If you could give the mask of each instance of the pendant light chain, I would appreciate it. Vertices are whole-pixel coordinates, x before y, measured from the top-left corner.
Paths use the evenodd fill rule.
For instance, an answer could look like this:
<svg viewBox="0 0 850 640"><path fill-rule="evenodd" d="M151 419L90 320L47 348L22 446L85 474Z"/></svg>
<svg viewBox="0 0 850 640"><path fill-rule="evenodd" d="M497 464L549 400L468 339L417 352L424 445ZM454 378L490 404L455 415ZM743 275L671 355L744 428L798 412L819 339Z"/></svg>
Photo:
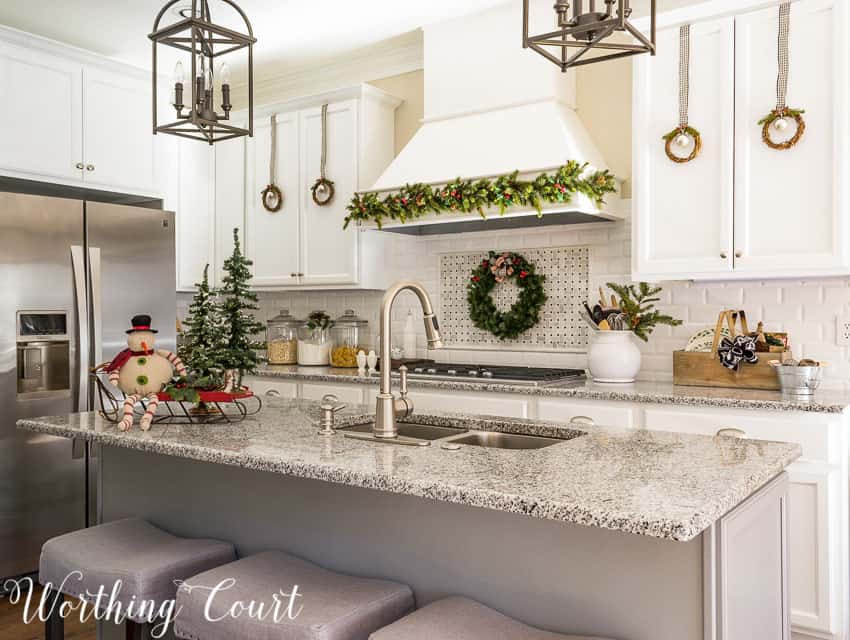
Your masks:
<svg viewBox="0 0 850 640"><path fill-rule="evenodd" d="M777 99L776 109L780 111L785 110L787 106L786 102L789 70L789 30L791 3L787 2L780 5L779 12L778 51Z"/></svg>
<svg viewBox="0 0 850 640"><path fill-rule="evenodd" d="M689 120L689 80L690 58L690 25L683 25L680 29L680 48L679 71L679 125L683 128L688 126Z"/></svg>
<svg viewBox="0 0 850 640"><path fill-rule="evenodd" d="M322 147L321 153L320 174L321 178L325 180L326 172L327 144L327 119L328 105L327 103L322 106L321 119Z"/></svg>

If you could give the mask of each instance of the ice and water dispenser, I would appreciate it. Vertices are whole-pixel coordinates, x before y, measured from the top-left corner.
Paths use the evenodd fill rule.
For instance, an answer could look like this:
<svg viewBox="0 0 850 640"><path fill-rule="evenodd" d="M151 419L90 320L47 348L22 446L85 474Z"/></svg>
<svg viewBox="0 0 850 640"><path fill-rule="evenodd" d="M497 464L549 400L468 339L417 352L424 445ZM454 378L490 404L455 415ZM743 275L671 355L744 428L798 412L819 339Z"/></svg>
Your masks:
<svg viewBox="0 0 850 640"><path fill-rule="evenodd" d="M68 332L68 312L61 311L51 312L38 312L22 311L17 313L17 393L22 394L70 390L70 342Z"/></svg>

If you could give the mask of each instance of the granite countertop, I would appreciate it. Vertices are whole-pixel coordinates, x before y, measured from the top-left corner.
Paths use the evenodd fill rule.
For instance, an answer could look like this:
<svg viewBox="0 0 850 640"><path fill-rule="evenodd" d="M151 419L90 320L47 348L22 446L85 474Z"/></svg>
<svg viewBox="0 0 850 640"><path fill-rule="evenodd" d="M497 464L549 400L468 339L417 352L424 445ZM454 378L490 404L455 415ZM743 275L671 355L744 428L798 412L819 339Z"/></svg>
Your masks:
<svg viewBox="0 0 850 640"><path fill-rule="evenodd" d="M443 450L438 443L422 448L354 440L338 434L326 438L317 434L318 406L315 402L270 398L261 412L237 424L202 425L156 424L148 433L135 428L125 434L95 413L18 420L21 429L159 454L425 498L677 541L690 541L801 455L800 446L793 444L662 432L591 427L579 431L560 423L455 414L413 417L420 423L573 438L538 450L505 450L463 445L456 451ZM367 407L355 406L340 412L339 425L360 424L370 418Z"/></svg>
<svg viewBox="0 0 850 640"><path fill-rule="evenodd" d="M839 414L850 408L850 393L839 391L820 391L812 396L785 396L777 391L681 386L666 382L637 382L630 384L604 384L586 380L535 386L500 383L470 382L455 380L412 379L408 380L410 387L452 390L503 393L598 400L718 407L744 409L762 409L776 411L798 411ZM369 384L378 385L379 375L360 375L356 369L321 367L263 365L257 371L256 376L302 381L337 383Z"/></svg>

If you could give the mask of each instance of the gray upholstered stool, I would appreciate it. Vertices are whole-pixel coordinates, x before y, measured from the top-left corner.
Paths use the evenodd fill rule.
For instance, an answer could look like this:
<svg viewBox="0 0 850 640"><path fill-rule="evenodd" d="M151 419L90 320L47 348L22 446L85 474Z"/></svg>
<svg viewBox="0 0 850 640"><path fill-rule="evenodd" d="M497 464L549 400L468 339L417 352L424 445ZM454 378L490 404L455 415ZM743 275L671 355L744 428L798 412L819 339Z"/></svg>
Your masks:
<svg viewBox="0 0 850 640"><path fill-rule="evenodd" d="M178 590L177 602L180 612L175 621L174 630L176 637L191 640L367 640L370 633L393 622L414 609L413 593L408 586L390 581L362 578L331 572L309 562L281 552L271 551L248 557L191 578ZM263 620L244 614L231 616L233 604L262 603L267 611L273 606L275 594L290 594L297 584L299 596L293 606L294 620L285 615L290 598L280 597L282 604L277 622L271 614ZM203 615L210 593L208 589L230 579L234 581L231 588L217 592L210 605L209 616Z"/></svg>
<svg viewBox="0 0 850 640"><path fill-rule="evenodd" d="M102 585L107 599L118 579L122 583L116 599L124 612L129 602L148 601L154 603L157 611L161 602L175 599L177 588L174 582L234 560L236 555L232 544L215 540L181 538L161 530L141 519L125 519L77 531L48 540L42 548L39 571L39 582L50 589L48 598L61 599L64 594L90 601L86 594L96 594ZM150 633L144 618L129 616L126 623L126 638L143 638ZM64 636L63 619L56 614L46 621L45 640L61 640ZM53 607L54 614L58 613L58 607Z"/></svg>
<svg viewBox="0 0 850 640"><path fill-rule="evenodd" d="M459 597L451 597L431 603L408 616L372 634L369 640L584 640L604 640L601 638L558 634L537 629L512 619L471 599Z"/></svg>

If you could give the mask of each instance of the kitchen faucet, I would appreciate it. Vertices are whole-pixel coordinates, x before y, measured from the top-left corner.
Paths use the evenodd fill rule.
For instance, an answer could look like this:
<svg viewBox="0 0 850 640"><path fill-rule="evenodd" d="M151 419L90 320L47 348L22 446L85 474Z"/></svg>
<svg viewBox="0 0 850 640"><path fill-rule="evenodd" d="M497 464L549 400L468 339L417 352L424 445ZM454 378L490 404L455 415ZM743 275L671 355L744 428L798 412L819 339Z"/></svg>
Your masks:
<svg viewBox="0 0 850 640"><path fill-rule="evenodd" d="M400 292L407 290L412 291L418 298L423 311L426 336L429 349L440 349L443 345L438 324L429 295L422 284L412 281L400 281L387 288L382 300L380 315L380 386L376 402L376 411L372 434L346 433L346 437L412 444L427 444L427 442L412 438L400 438L395 419L409 416L413 410L412 400L407 396L407 369L403 364L400 368L400 397L396 397L392 392L391 361L391 344L392 305Z"/></svg>
<svg viewBox="0 0 850 640"><path fill-rule="evenodd" d="M412 400L407 397L407 370L403 365L401 369L401 397L396 398L392 392L391 373L391 351L392 341L391 337L392 309L394 301L402 291L409 290L416 294L422 307L427 341L429 349L437 349L443 346L438 324L429 295L421 283L411 281L399 281L387 289L382 300L380 315L380 360L381 372L380 387L376 403L376 413L373 434L375 438L390 439L398 437L396 418L411 415L413 408Z"/></svg>

